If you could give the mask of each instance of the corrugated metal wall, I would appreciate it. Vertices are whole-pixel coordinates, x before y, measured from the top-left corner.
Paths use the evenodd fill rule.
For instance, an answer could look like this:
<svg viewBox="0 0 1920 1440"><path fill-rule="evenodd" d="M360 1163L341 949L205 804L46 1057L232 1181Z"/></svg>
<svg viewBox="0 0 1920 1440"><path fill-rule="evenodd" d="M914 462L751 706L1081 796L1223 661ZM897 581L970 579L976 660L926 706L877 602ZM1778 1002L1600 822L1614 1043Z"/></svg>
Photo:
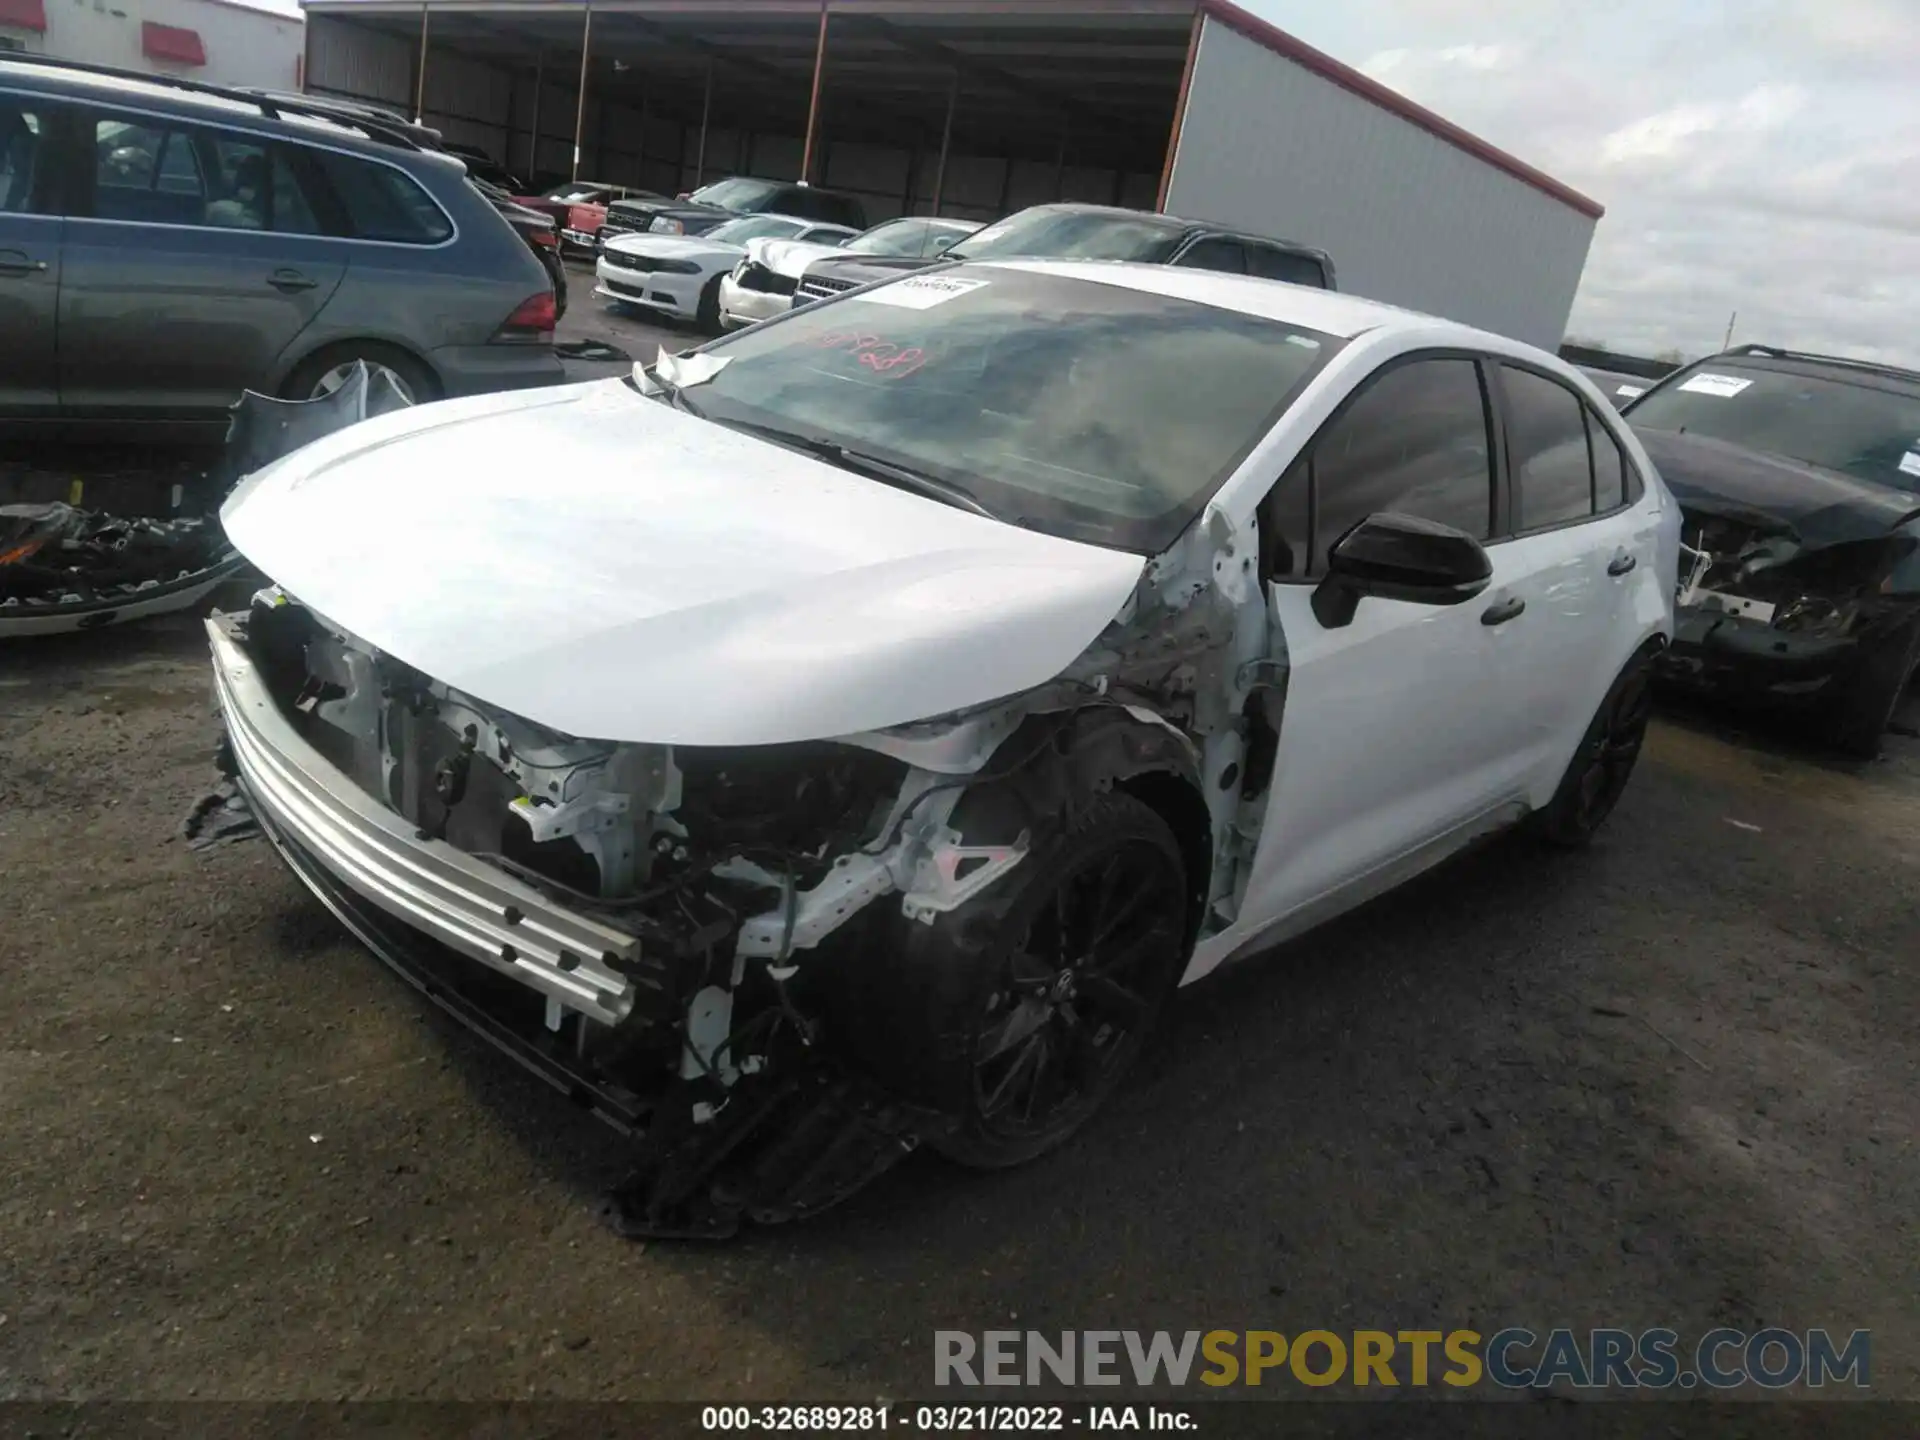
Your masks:
<svg viewBox="0 0 1920 1440"><path fill-rule="evenodd" d="M578 77L550 69L539 86L537 160L532 153L536 82L530 71L515 75L432 45L430 36L423 118L451 142L479 146L519 174L571 175ZM949 157L941 213L984 221L1033 203L1060 198L1153 207L1157 176L1002 160L957 152ZM676 193L696 183L699 115L645 115L629 104L601 105L590 89L583 134L582 177ZM309 89L377 102L412 115L416 80L417 43L330 16L310 16ZM833 143L830 122L823 141L819 182L860 196L872 221L931 211L938 151ZM804 144L801 115L790 135L727 129L725 82L713 90L713 126L707 136L704 173L708 179L739 172L774 179L798 178Z"/></svg>
<svg viewBox="0 0 1920 1440"><path fill-rule="evenodd" d="M1203 30L1168 198L1169 211L1313 244L1333 255L1341 290L1453 318L1550 349L1559 345L1596 223L1563 202L1210 19Z"/></svg>

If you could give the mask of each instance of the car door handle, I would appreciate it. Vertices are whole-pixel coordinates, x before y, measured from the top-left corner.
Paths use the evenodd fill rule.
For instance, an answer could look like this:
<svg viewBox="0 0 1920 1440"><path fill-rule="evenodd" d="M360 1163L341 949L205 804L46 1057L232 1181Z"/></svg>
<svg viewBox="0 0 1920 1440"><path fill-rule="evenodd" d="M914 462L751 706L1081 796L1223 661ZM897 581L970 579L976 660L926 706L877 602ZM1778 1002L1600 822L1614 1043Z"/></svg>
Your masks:
<svg viewBox="0 0 1920 1440"><path fill-rule="evenodd" d="M44 272L48 269L48 262L33 260L23 252L15 250L0 251L0 275L25 275Z"/></svg>
<svg viewBox="0 0 1920 1440"><path fill-rule="evenodd" d="M1607 574L1611 577L1617 577L1624 576L1635 568L1637 563L1636 557L1630 554L1622 554L1615 557L1607 566Z"/></svg>
<svg viewBox="0 0 1920 1440"><path fill-rule="evenodd" d="M1497 602L1484 611L1481 617L1481 624L1488 626L1499 626L1519 616L1526 608L1524 600L1517 597L1512 597Z"/></svg>
<svg viewBox="0 0 1920 1440"><path fill-rule="evenodd" d="M280 269L273 272L268 282L272 287L284 293L291 293L316 288L317 282L296 270L288 269Z"/></svg>

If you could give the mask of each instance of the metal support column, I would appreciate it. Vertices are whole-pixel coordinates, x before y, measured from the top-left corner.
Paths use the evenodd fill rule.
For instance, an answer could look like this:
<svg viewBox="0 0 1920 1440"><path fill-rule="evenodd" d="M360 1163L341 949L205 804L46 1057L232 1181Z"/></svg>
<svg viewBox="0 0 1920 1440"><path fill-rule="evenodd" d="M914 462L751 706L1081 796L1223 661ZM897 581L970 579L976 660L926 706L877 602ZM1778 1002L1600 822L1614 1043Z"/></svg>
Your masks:
<svg viewBox="0 0 1920 1440"><path fill-rule="evenodd" d="M529 185L538 185L538 162L541 116L541 100L544 87L544 53L537 55L532 111L532 119L527 170Z"/></svg>
<svg viewBox="0 0 1920 1440"><path fill-rule="evenodd" d="M960 81L959 69L955 68L950 79L948 103L934 185L931 213L937 218L941 211Z"/></svg>
<svg viewBox="0 0 1920 1440"><path fill-rule="evenodd" d="M416 71L416 89L414 113L414 124L423 124L424 100L424 88L430 32L429 27L430 9L424 1L421 6L421 22Z"/></svg>
<svg viewBox="0 0 1920 1440"><path fill-rule="evenodd" d="M811 182L811 168L821 95L828 29L829 11L829 0L821 0L815 62L800 177L802 184Z"/></svg>
<svg viewBox="0 0 1920 1440"><path fill-rule="evenodd" d="M698 189L703 185L713 88L714 64L710 57L706 69L704 94L693 189Z"/></svg>
<svg viewBox="0 0 1920 1440"><path fill-rule="evenodd" d="M1204 11L1196 7L1190 31L1189 41L1170 134L1159 185L1156 206L1156 211L1165 212L1171 180L1187 109L1191 85L1205 17Z"/></svg>
<svg viewBox="0 0 1920 1440"><path fill-rule="evenodd" d="M584 12L582 52L579 76L579 88L570 178L577 180L580 174L584 120L586 106L593 11L589 0Z"/></svg>

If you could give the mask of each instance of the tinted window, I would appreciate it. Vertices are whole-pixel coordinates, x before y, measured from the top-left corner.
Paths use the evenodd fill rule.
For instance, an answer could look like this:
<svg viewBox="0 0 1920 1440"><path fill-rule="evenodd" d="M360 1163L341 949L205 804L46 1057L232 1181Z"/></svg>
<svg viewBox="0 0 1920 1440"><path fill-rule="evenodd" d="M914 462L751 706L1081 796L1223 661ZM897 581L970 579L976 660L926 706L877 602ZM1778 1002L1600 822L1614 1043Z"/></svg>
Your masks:
<svg viewBox="0 0 1920 1440"><path fill-rule="evenodd" d="M1592 452L1595 483L1595 510L1605 512L1631 502L1629 467L1623 450L1597 414L1588 409L1586 416Z"/></svg>
<svg viewBox="0 0 1920 1440"><path fill-rule="evenodd" d="M47 123L42 113L25 109L18 101L0 98L0 213L25 213L38 208L35 202L35 187L41 173L41 160Z"/></svg>
<svg viewBox="0 0 1920 1440"><path fill-rule="evenodd" d="M1316 520L1313 566L1320 567L1330 546L1368 516L1385 511L1401 512L1452 526L1479 540L1492 534L1493 484L1487 413L1476 362L1448 357L1400 364L1376 379L1318 436L1311 449Z"/></svg>
<svg viewBox="0 0 1920 1440"><path fill-rule="evenodd" d="M1902 490L1920 491L1920 397L1898 380L1865 372L1845 379L1717 358L1687 372L1632 405L1627 416L1636 429L1683 431L1759 451L1778 454Z"/></svg>
<svg viewBox="0 0 1920 1440"><path fill-rule="evenodd" d="M751 239L766 238L795 238L806 228L803 221L781 215L752 215L725 221L707 232L706 238L723 243L742 244Z"/></svg>
<svg viewBox="0 0 1920 1440"><path fill-rule="evenodd" d="M94 215L103 219L293 233L319 233L310 203L279 145L242 133L106 118L96 123L94 141L96 161Z"/></svg>
<svg viewBox="0 0 1920 1440"><path fill-rule="evenodd" d="M362 160L329 151L313 151L313 155L340 202L352 234L361 239L414 244L436 244L446 240L453 234L451 223L423 188L405 173L385 164Z"/></svg>
<svg viewBox="0 0 1920 1440"><path fill-rule="evenodd" d="M1180 257L1178 264L1187 267L1238 274L1246 273L1246 260L1244 248L1238 241L1218 238L1207 238L1197 242Z"/></svg>
<svg viewBox="0 0 1920 1440"><path fill-rule="evenodd" d="M1592 469L1588 448L1584 405L1570 389L1534 373L1502 365L1511 466L1516 488L1517 530L1529 531L1594 514Z"/></svg>
<svg viewBox="0 0 1920 1440"><path fill-rule="evenodd" d="M718 423L739 422L831 442L923 471L975 498L997 516L1046 532L1147 553L1165 549L1338 344L1301 328L1165 296L1056 275L962 266L891 282L862 294L804 307L775 325L739 332L702 352L727 364L686 398Z"/></svg>
<svg viewBox="0 0 1920 1440"><path fill-rule="evenodd" d="M700 188L689 196L690 203L744 212L766 208L768 202L780 193L783 187L773 182L737 177L730 177Z"/></svg>
<svg viewBox="0 0 1920 1440"><path fill-rule="evenodd" d="M1321 289L1326 288L1326 275L1321 262L1312 257L1274 247L1250 243L1246 246L1249 273L1265 278Z"/></svg>
<svg viewBox="0 0 1920 1440"><path fill-rule="evenodd" d="M851 197L830 194L822 195L815 192L819 203L818 216L825 221L857 231L865 226L865 217L863 207Z"/></svg>

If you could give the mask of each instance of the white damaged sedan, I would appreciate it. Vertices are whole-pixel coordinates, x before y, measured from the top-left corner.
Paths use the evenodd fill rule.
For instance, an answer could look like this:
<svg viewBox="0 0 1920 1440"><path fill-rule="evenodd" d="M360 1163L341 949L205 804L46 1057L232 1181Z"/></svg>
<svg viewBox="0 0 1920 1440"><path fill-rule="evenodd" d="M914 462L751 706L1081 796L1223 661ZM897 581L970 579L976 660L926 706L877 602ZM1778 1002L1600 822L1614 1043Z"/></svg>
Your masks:
<svg viewBox="0 0 1920 1440"><path fill-rule="evenodd" d="M265 830L300 876L377 954L516 1058L643 1140L614 1212L631 1234L710 1234L814 1212L851 1192L919 1142L982 1167L1022 1162L1064 1141L1113 1094L1176 986L1351 907L1490 832L1523 822L1550 842L1585 843L1621 798L1646 729L1649 660L1671 637L1678 513L1640 446L1594 387L1554 357L1491 334L1321 291L1177 268L1027 261L954 266L797 311L622 380L452 401L379 417L327 436L245 479L223 512L230 539L274 584L209 627L233 770Z"/></svg>
<svg viewBox="0 0 1920 1440"><path fill-rule="evenodd" d="M731 219L698 236L640 233L615 235L605 242L596 265L596 295L617 304L634 306L714 332L720 329L720 285L746 255L749 241L786 238L833 247L858 233L848 227L775 214L752 214Z"/></svg>

